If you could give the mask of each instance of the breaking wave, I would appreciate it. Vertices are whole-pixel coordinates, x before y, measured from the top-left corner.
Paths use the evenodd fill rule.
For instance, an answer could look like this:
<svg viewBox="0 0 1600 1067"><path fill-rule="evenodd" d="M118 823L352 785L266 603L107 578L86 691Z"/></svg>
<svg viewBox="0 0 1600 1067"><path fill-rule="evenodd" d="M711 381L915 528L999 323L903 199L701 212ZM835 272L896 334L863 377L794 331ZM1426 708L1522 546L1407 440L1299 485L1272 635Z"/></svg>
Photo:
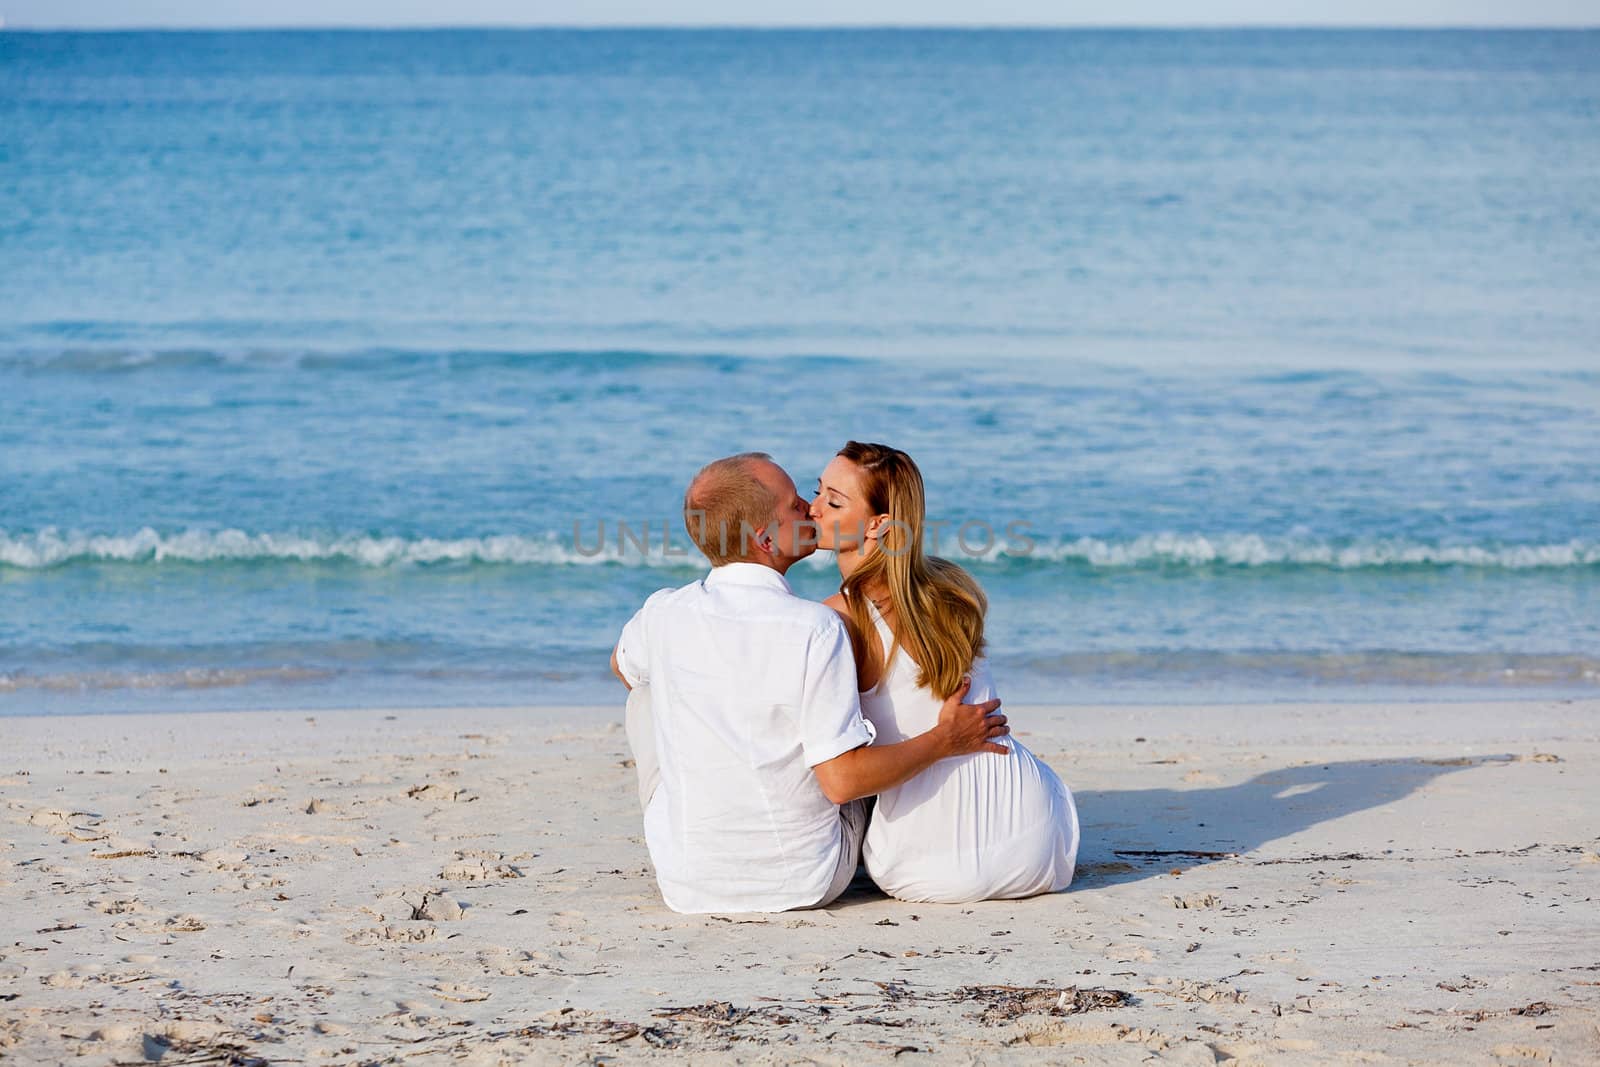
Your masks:
<svg viewBox="0 0 1600 1067"><path fill-rule="evenodd" d="M639 536L643 523L630 527L634 537L619 540L615 528L579 530L574 536L505 534L450 538L354 533L249 532L236 529L160 532L148 526L127 534L100 534L47 528L30 532L0 531L0 568L42 570L86 563L141 565L185 564L324 563L383 568L456 564L519 567L622 565L696 569L705 564L676 531L664 547L660 524L649 526L649 537ZM1543 543L1441 544L1402 539L1342 541L1243 534L1158 533L1123 539L1001 539L992 544L961 543L947 533L938 551L962 563L1016 566L1054 564L1099 569L1174 568L1271 568L1355 571L1408 568L1463 568L1507 571L1600 568L1600 542L1579 540ZM831 555L819 552L813 562L830 566Z"/></svg>

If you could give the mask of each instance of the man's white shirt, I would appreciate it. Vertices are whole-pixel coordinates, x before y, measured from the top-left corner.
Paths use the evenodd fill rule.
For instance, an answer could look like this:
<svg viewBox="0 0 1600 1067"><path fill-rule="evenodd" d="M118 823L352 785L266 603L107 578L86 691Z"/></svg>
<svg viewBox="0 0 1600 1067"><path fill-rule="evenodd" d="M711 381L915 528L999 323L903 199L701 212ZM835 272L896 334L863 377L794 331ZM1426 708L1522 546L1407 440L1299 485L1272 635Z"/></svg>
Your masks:
<svg viewBox="0 0 1600 1067"><path fill-rule="evenodd" d="M873 728L861 715L850 643L844 625L832 608L795 596L782 574L760 564L734 563L714 568L704 580L652 595L624 628L616 651L618 664L629 685L648 685L662 781L645 811L645 837L665 903L679 912L778 911L814 905L825 896L839 866L843 846L839 810L824 794L810 768L873 740Z"/></svg>

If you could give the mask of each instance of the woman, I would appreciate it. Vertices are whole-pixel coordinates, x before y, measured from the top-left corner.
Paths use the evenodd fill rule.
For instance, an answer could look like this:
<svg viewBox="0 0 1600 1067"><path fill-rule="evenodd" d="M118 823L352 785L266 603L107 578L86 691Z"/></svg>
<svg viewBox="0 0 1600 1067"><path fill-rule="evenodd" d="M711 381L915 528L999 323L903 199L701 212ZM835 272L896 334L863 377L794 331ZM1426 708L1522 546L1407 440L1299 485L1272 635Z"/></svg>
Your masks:
<svg viewBox="0 0 1600 1067"><path fill-rule="evenodd" d="M819 529L819 547L835 551L842 578L841 591L827 601L847 622L857 654L862 710L884 743L897 742L925 731L937 721L941 703L971 677L970 703L995 697L984 649L986 598L974 579L956 564L923 554L924 488L919 469L905 452L882 445L848 442L822 473L810 512ZM953 903L1026 896L1065 888L1073 876L1078 840L1078 823L1071 793L1052 770L1012 736L999 740L1013 751L1011 757L983 754L946 759L878 797L864 844L863 856L873 880L888 893L905 901Z"/></svg>

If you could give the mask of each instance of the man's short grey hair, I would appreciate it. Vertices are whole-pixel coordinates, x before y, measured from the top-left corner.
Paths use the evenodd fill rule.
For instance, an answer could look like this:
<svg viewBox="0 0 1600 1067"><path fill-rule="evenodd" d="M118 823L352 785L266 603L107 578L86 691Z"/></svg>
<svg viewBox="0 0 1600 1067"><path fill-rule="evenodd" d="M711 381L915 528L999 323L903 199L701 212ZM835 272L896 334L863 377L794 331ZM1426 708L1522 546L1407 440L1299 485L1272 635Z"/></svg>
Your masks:
<svg viewBox="0 0 1600 1067"><path fill-rule="evenodd" d="M701 468L689 484L684 501L685 525L689 536L714 567L750 558L750 540L756 531L768 527L776 512L778 500L756 476L756 466L762 462L772 463L772 456L763 452L746 452L715 460Z"/></svg>

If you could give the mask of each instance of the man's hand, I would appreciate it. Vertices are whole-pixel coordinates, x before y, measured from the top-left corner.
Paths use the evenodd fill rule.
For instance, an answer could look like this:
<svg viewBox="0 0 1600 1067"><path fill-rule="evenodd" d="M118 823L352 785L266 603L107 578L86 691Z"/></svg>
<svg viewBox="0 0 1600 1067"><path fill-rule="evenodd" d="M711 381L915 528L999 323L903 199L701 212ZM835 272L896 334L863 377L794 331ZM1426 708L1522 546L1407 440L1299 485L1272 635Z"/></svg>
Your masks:
<svg viewBox="0 0 1600 1067"><path fill-rule="evenodd" d="M962 685L939 710L939 724L929 731L891 745L862 745L811 768L825 796L838 805L893 788L945 758L979 752L1012 753L1003 744L995 744L995 738L1012 732L1005 724L1005 715L994 715L1001 701L985 701L980 704L962 704L962 699L973 686L972 678L962 678Z"/></svg>
<svg viewBox="0 0 1600 1067"><path fill-rule="evenodd" d="M927 731L903 742L884 745L862 745L812 768L825 795L835 805L878 793L903 783L941 759L981 752L1009 754L1010 749L993 741L1009 732L1004 715L993 714L1000 705L999 699L973 705L961 703L970 688L970 679L964 679L959 690L943 703L939 723Z"/></svg>
<svg viewBox="0 0 1600 1067"><path fill-rule="evenodd" d="M1009 754L1012 750L994 740L1009 733L1006 716L996 713L1002 702L996 699L975 705L962 703L970 690L971 680L969 676L962 681L957 691L944 701L936 728L948 757L983 752Z"/></svg>

